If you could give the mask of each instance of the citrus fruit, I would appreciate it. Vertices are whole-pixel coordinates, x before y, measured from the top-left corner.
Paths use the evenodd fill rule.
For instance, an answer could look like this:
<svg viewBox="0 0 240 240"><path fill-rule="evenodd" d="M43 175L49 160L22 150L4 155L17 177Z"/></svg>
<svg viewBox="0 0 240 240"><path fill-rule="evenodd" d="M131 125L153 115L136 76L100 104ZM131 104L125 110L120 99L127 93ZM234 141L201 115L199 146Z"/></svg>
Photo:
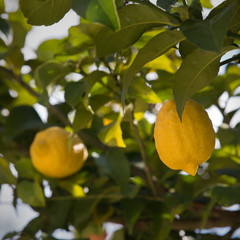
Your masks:
<svg viewBox="0 0 240 240"><path fill-rule="evenodd" d="M183 170L193 176L196 174L199 165L209 159L214 148L215 142L215 133L210 119L207 113L201 105L192 100L187 100L182 116L182 121L180 121L176 108L175 100L169 100L164 103L157 116L154 131L154 138L157 151L162 162L170 168L176 170Z"/></svg>
<svg viewBox="0 0 240 240"><path fill-rule="evenodd" d="M64 128L56 127L51 127L37 133L30 147L30 153L33 165L40 172L45 175L49 177L56 178L63 178L71 175L77 172L83 165L88 156L87 150L84 144L80 138L76 135L72 136L73 135L65 130Z"/></svg>

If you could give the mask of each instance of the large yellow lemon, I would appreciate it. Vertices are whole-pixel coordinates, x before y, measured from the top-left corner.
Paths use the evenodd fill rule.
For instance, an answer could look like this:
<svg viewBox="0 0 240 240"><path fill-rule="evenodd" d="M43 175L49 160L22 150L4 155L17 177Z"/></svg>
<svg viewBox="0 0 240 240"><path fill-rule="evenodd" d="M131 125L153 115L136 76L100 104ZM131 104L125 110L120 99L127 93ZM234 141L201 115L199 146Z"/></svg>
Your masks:
<svg viewBox="0 0 240 240"><path fill-rule="evenodd" d="M30 148L30 153L33 165L38 171L47 176L54 178L63 178L71 175L77 172L83 165L88 156L88 152L86 148L81 139L77 136L72 136L72 134L68 132L64 129L59 127L51 127L37 133L32 144Z"/></svg>
<svg viewBox="0 0 240 240"><path fill-rule="evenodd" d="M188 100L185 106L182 116L182 123L180 120L177 113L175 101L173 100L169 100L164 103L158 114L155 125L154 132L155 143L157 151L162 162L170 168L176 170L183 170L193 176L196 174L199 165L209 159L214 148L215 142L215 133L210 119L207 113L201 105L192 100Z"/></svg>

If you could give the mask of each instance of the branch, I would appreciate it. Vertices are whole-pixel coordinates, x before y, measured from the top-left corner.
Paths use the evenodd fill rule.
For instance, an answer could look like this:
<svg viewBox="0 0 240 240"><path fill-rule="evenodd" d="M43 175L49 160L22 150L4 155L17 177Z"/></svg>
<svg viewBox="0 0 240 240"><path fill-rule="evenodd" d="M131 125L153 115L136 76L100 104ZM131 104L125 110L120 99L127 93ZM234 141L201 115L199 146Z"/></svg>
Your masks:
<svg viewBox="0 0 240 240"><path fill-rule="evenodd" d="M15 80L20 85L25 89L33 96L37 98L41 98L41 94L37 92L33 89L26 83L24 82L20 76L16 75L13 71L2 66L0 66L0 71L4 72L5 73ZM82 140L89 144L102 150L106 151L109 147L105 145L96 139L95 139L86 133L85 133L82 131L78 131L78 134ZM58 109L55 106L48 103L48 107L51 112L61 121L64 125L72 127L72 124L66 116Z"/></svg>
<svg viewBox="0 0 240 240"><path fill-rule="evenodd" d="M144 165L145 171L147 178L149 186L150 185L153 195L156 196L157 194L152 178L148 164L147 157L144 144L140 136L139 130L136 124L134 118L132 121L132 125L138 142L140 147L140 150L142 158Z"/></svg>
<svg viewBox="0 0 240 240"><path fill-rule="evenodd" d="M227 64L233 61L240 60L240 54L236 54L238 55L235 55L231 58L227 59L224 61L220 62L220 66Z"/></svg>

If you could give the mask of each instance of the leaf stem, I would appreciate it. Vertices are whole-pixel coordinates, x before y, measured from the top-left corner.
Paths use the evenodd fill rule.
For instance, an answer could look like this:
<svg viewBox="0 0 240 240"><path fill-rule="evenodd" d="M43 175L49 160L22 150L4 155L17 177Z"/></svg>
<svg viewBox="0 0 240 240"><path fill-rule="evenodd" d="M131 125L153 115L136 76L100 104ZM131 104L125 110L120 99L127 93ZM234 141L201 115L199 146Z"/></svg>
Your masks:
<svg viewBox="0 0 240 240"><path fill-rule="evenodd" d="M147 155L146 154L145 147L140 135L139 130L137 126L136 120L133 117L132 124L133 128L138 142L140 147L140 150L142 158L144 165L145 172L147 177L148 184L150 185L152 192L154 196L157 196L157 193L153 182L151 172L150 174L150 169L148 165Z"/></svg>

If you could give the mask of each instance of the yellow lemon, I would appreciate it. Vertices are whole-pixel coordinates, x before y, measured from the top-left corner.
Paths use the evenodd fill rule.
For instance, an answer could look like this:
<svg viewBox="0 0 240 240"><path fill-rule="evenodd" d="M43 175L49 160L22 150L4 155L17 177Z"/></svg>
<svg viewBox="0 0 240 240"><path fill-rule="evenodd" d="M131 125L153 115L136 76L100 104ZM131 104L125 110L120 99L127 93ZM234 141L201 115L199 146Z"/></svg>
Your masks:
<svg viewBox="0 0 240 240"><path fill-rule="evenodd" d="M192 100L188 100L185 106L182 116L182 123L180 120L177 113L175 101L170 99L169 101L165 102L159 112L155 123L154 134L155 143L157 151L162 162L170 168L176 170L183 170L193 176L196 174L199 165L209 159L214 148L215 142L215 133L210 119L207 113L201 105Z"/></svg>
<svg viewBox="0 0 240 240"><path fill-rule="evenodd" d="M68 132L64 129L59 127L51 127L37 133L32 144L30 148L30 153L33 165L38 171L47 176L54 178L63 178L71 175L77 172L83 165L88 156L88 152L85 146L82 141L77 135L73 136Z"/></svg>

